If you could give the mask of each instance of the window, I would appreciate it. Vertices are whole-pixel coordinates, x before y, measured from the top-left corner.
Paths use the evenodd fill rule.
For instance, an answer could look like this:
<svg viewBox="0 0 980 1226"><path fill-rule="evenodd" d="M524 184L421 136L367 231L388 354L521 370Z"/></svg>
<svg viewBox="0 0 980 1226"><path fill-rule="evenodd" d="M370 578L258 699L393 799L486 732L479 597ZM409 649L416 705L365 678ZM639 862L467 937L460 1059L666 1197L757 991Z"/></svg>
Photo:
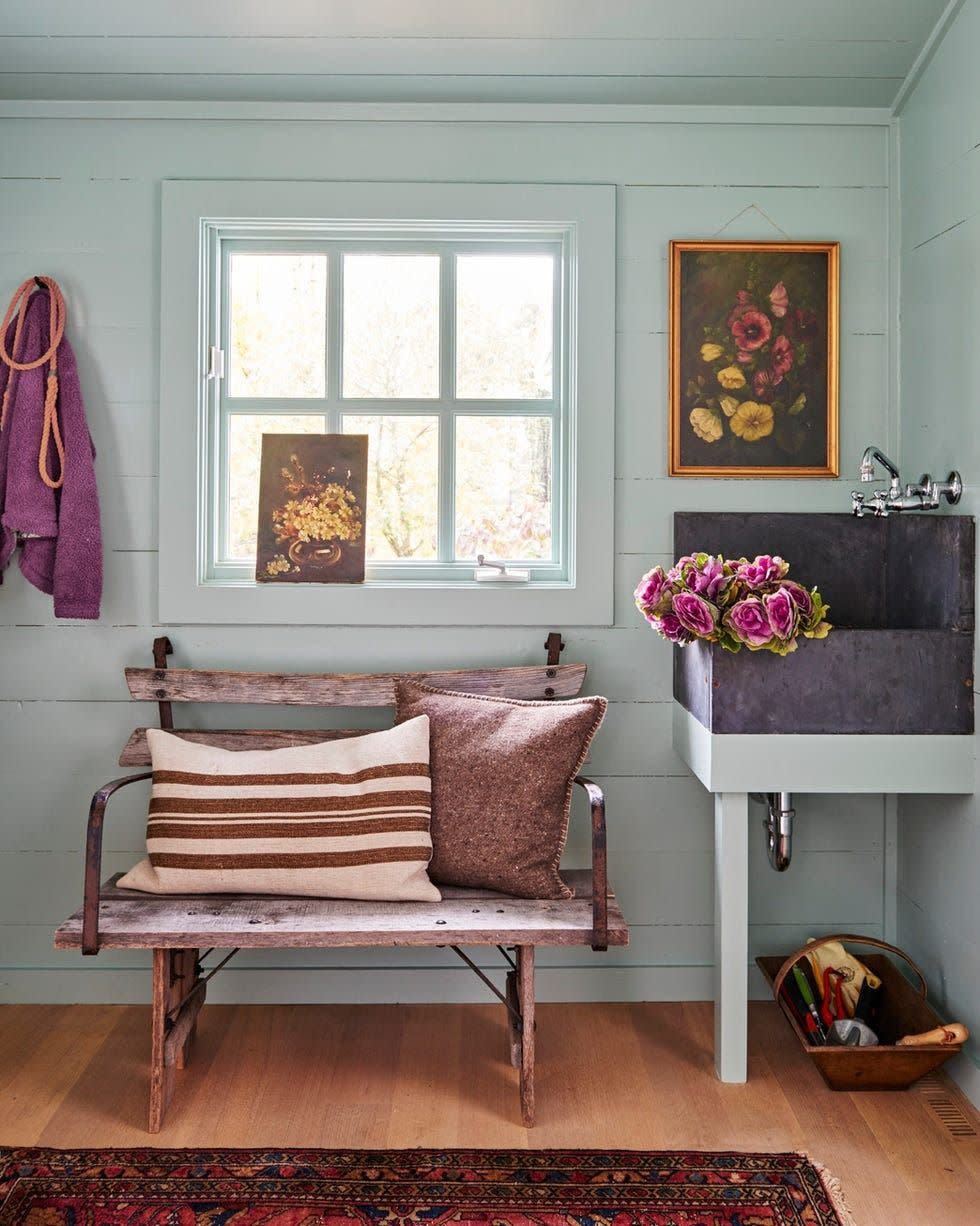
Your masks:
<svg viewBox="0 0 980 1226"><path fill-rule="evenodd" d="M216 450L214 533L207 572L215 579L248 580L254 571L261 435L274 432L353 432L368 435L367 580L472 582L477 554L529 569L531 583L567 577L567 381L564 375L569 321L563 302L567 275L564 242L537 232L423 239L375 229L365 235L294 237L285 226L277 238L216 237L215 310L225 371L214 387Z"/></svg>
<svg viewBox="0 0 980 1226"><path fill-rule="evenodd" d="M586 594L597 575L611 572L612 298L613 188L486 185L167 183L164 192L161 418L161 619L200 620L515 623L558 620L610 621L612 592ZM368 436L367 581L355 590L315 585L278 589L254 583L258 479L262 433L354 432ZM477 584L473 572L478 554L528 571L527 584ZM197 354L191 433L183 371L189 353ZM172 485L188 487L184 469L197 472L189 503L171 499ZM589 545L605 535L610 556L603 561ZM194 320L176 314L180 302L198 304ZM318 207L296 212L296 197L314 197ZM582 388L590 388L586 424ZM583 582L584 564L598 569ZM594 276L594 301L584 290ZM585 335L597 352L584 354ZM604 245L610 266L600 270Z"/></svg>

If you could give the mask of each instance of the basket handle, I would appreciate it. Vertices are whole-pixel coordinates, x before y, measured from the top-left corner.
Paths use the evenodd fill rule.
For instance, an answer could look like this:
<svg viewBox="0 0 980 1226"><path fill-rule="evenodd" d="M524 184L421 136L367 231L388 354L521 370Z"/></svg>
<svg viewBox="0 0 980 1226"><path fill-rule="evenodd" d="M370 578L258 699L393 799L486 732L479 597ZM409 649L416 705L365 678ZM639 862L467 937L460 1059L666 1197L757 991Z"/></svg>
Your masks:
<svg viewBox="0 0 980 1226"><path fill-rule="evenodd" d="M918 991L920 1000L925 1001L927 994L926 982L920 969L907 953L892 944L876 938L851 934L833 934L812 941L788 956L776 974L773 984L773 997L778 1001L784 981L797 961L815 948L834 942L861 944L879 949L896 955L905 961L915 974L918 980Z"/></svg>

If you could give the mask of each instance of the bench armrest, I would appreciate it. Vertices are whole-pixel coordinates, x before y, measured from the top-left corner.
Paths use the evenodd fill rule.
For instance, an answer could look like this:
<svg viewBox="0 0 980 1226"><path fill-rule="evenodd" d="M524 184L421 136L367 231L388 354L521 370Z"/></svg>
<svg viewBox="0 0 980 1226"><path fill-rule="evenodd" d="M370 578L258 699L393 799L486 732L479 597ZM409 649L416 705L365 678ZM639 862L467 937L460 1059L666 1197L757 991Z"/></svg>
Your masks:
<svg viewBox="0 0 980 1226"><path fill-rule="evenodd" d="M579 776L572 781L585 789L590 802L592 839L592 898L593 920L592 949L598 951L605 951L608 947L608 906L607 853L605 811L605 799L601 787L592 780Z"/></svg>
<svg viewBox="0 0 980 1226"><path fill-rule="evenodd" d="M82 954L95 955L99 950L99 912L101 877L101 859L104 816L106 805L113 794L127 784L152 778L152 772L144 772L117 779L101 787L93 796L90 807L86 840L82 935Z"/></svg>

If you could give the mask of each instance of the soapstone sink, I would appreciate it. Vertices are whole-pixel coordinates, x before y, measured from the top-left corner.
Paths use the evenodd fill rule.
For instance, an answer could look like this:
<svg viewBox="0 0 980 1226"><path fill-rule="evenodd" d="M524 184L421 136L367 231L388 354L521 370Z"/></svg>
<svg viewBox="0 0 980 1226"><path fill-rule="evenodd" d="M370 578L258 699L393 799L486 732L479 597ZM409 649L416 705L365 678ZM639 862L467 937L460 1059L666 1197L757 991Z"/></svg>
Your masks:
<svg viewBox="0 0 980 1226"><path fill-rule="evenodd" d="M679 512L674 515L674 556L704 552L732 557L778 554L791 563L790 578L821 590L834 628L825 640L801 640L797 652L785 657L744 649L736 655L702 642L674 650L673 697L712 733L835 734L972 734L974 727L973 671L974 665L975 523L973 517L909 512L882 518L858 518L842 513L775 513Z"/></svg>

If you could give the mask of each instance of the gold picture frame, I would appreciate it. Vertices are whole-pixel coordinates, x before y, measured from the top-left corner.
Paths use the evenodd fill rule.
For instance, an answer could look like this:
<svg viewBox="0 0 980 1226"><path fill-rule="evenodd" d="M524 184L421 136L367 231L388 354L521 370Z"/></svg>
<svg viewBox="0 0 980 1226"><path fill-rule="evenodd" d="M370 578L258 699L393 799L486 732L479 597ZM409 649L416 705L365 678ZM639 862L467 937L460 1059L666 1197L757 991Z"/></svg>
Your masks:
<svg viewBox="0 0 980 1226"><path fill-rule="evenodd" d="M839 476L839 242L677 240L670 242L668 469L669 476L716 477L835 477Z"/></svg>

